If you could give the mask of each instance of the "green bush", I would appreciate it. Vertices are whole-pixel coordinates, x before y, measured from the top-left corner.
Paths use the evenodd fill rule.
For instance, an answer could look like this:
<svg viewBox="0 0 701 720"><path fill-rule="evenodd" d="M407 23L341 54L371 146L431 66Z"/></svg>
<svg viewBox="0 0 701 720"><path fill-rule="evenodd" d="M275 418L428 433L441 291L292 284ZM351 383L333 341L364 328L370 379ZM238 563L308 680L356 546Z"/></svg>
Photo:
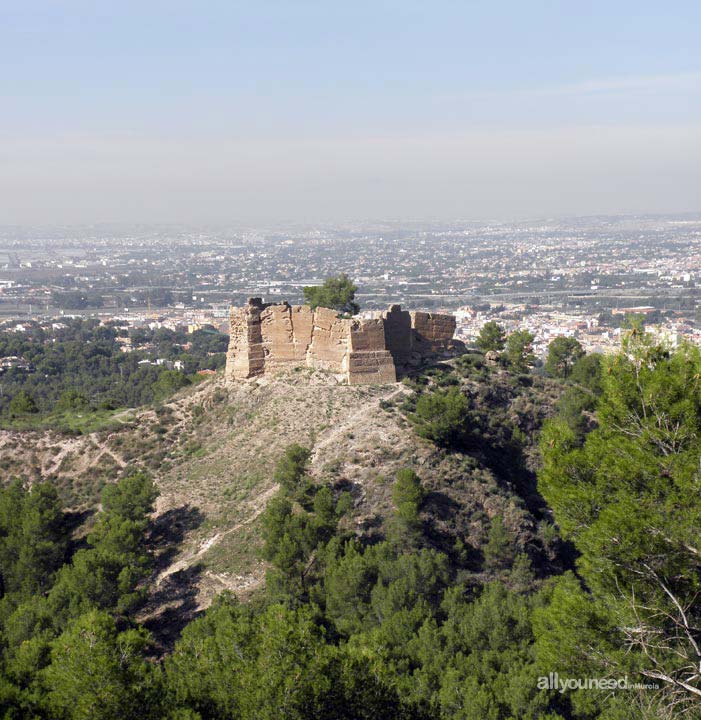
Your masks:
<svg viewBox="0 0 701 720"><path fill-rule="evenodd" d="M10 403L9 408L11 414L15 415L34 414L38 412L37 406L31 395L26 391L22 389L13 397Z"/></svg>
<svg viewBox="0 0 701 720"><path fill-rule="evenodd" d="M423 394L418 397L414 410L409 415L409 419L415 424L418 435L431 440L441 447L458 447L470 432L467 423L470 406L469 400L459 388L452 387Z"/></svg>
<svg viewBox="0 0 701 720"><path fill-rule="evenodd" d="M393 501L396 507L396 511L398 518L409 526L417 526L419 511L425 495L420 479L416 473L409 468L403 468L397 472L396 477L392 492Z"/></svg>

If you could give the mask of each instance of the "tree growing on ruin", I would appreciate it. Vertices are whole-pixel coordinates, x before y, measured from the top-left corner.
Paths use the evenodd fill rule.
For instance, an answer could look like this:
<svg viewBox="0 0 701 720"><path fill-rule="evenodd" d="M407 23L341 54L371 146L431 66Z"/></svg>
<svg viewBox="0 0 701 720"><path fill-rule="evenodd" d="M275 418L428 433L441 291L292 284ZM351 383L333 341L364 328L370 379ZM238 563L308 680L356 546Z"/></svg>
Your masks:
<svg viewBox="0 0 701 720"><path fill-rule="evenodd" d="M354 300L357 288L345 272L327 279L322 286L308 286L303 288L305 302L313 309L320 307L330 308L345 314L352 315L359 312L359 306Z"/></svg>

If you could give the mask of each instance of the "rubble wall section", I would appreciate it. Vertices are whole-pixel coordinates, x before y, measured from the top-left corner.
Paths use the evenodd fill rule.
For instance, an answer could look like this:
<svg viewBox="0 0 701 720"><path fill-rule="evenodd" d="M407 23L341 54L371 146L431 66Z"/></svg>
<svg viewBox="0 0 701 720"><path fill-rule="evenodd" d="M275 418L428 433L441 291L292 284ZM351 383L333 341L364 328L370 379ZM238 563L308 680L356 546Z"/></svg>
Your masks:
<svg viewBox="0 0 701 720"><path fill-rule="evenodd" d="M383 325L386 347L398 365L405 365L409 363L412 355L413 335L411 314L407 311L403 311L400 305L392 305L383 316Z"/></svg>

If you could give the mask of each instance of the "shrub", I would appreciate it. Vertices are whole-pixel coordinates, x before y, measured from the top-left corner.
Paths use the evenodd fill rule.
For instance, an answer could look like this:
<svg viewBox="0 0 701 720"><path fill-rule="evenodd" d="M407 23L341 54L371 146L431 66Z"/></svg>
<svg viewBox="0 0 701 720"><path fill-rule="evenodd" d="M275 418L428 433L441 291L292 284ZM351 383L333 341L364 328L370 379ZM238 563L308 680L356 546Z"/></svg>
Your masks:
<svg viewBox="0 0 701 720"><path fill-rule="evenodd" d="M468 435L467 423L470 406L469 400L459 388L451 387L445 390L441 389L422 395L418 398L414 411L408 416L415 425L420 436L431 440L441 447L454 447L460 445Z"/></svg>
<svg viewBox="0 0 701 720"><path fill-rule="evenodd" d="M425 492L421 485L420 479L416 473L409 468L405 468L398 471L396 475L396 480L393 487L392 494L393 500L396 507L397 517L408 525L412 526L418 524L418 516L421 505L425 496Z"/></svg>

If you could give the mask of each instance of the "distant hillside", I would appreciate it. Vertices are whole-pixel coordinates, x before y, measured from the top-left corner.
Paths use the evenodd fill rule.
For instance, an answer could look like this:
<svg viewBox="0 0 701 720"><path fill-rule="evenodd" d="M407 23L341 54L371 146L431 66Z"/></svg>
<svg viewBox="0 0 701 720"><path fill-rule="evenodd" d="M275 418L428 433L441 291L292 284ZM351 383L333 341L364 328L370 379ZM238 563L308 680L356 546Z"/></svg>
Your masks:
<svg viewBox="0 0 701 720"><path fill-rule="evenodd" d="M21 430L51 428L75 433L89 432L109 425L114 413L122 409L151 404L169 397L179 389L199 380L198 371L214 369L224 366L228 335L201 328L192 333L181 330L138 328L128 329L115 322L104 324L95 319L62 318L56 322L33 322L20 325L22 331L0 331L0 428Z"/></svg>

